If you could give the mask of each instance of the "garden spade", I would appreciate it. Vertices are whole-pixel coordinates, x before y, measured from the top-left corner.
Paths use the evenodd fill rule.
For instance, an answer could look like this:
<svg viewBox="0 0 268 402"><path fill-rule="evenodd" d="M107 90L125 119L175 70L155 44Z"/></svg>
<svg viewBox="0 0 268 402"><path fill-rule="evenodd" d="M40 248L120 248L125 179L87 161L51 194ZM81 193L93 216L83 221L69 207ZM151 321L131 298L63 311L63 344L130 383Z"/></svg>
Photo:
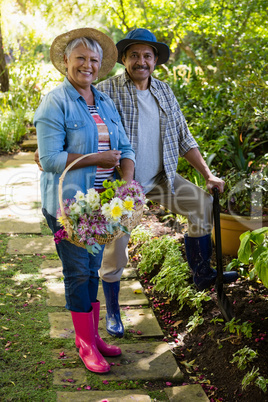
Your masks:
<svg viewBox="0 0 268 402"><path fill-rule="evenodd" d="M215 237L216 252L217 272L216 288L218 305L221 312L223 316L226 321L230 321L234 316L230 302L223 289L223 275L222 252L221 240L220 217L219 192L218 188L213 188L214 197L213 202L214 225Z"/></svg>

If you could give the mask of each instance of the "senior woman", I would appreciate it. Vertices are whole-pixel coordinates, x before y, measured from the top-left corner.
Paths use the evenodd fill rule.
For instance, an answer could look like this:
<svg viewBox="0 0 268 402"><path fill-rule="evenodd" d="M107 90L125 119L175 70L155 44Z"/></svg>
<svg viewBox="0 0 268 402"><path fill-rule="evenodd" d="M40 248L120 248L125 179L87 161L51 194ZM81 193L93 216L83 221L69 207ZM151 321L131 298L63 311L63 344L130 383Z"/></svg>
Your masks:
<svg viewBox="0 0 268 402"><path fill-rule="evenodd" d="M34 123L36 127L40 160L43 171L41 175L41 187L42 211L53 234L60 229L56 214L59 207L58 200L59 177L67 166L80 156L90 154L77 163L68 171L63 184L63 199L72 199L78 190L84 192L93 187L101 191L103 180L113 177L116 166L120 165L124 179L128 182L133 179L135 157L113 102L107 95L96 90L92 85L93 81L106 75L113 67L117 59L117 50L112 40L100 31L89 28L83 28L70 31L56 37L51 46L50 54L52 63L65 77L63 83L45 96L35 114ZM97 298L99 277L98 272L101 265L103 249L95 256L89 254L87 250L64 240L55 245L63 266L66 306L71 313L76 335L76 345L79 350L79 354L85 365L90 371L101 373L109 371L110 366L103 356L118 356L121 352L119 347L106 344L98 335L98 328L100 304Z"/></svg>

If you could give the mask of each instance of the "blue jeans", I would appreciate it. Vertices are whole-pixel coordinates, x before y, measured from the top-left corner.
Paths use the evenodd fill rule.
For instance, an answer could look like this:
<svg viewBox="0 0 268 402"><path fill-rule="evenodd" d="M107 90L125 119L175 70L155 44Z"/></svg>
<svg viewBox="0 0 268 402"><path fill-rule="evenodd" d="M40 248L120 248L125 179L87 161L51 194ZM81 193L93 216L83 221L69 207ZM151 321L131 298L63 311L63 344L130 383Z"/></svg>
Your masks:
<svg viewBox="0 0 268 402"><path fill-rule="evenodd" d="M91 303L96 302L98 290L99 278L98 270L100 269L104 247L104 244L101 251L95 256L87 252L87 250L81 247L75 245L66 240L62 240L59 244L55 244L58 255L62 262L65 288L66 309L76 312L89 312L91 308ZM45 209L41 209L53 234L58 231L61 227L56 218L52 216Z"/></svg>

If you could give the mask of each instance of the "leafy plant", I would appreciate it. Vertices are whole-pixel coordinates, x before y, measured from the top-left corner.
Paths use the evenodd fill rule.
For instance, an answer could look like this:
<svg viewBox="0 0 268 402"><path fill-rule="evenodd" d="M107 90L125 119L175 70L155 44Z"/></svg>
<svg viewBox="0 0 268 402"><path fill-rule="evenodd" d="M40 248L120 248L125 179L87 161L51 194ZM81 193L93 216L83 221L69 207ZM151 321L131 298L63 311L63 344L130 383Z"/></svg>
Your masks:
<svg viewBox="0 0 268 402"><path fill-rule="evenodd" d="M196 327L203 324L204 320L204 318L200 315L199 311L195 311L193 315L189 317L189 318L188 322L186 326L189 332L193 331Z"/></svg>
<svg viewBox="0 0 268 402"><path fill-rule="evenodd" d="M251 338L252 334L252 323L246 322L242 322L244 323L240 324L240 319L237 320L236 321L234 317L231 321L225 323L224 331L228 331L231 333L236 333L237 336L240 337L244 334L247 338Z"/></svg>
<svg viewBox="0 0 268 402"><path fill-rule="evenodd" d="M242 388L243 390L253 382L255 382L254 381L258 375L259 371L259 368L255 369L255 367L253 367L253 369L245 375L242 381Z"/></svg>
<svg viewBox="0 0 268 402"><path fill-rule="evenodd" d="M238 367L240 370L244 370L250 362L251 362L257 357L258 353L255 351L246 346L245 347L239 350L233 354L233 359L229 362L232 363L237 363Z"/></svg>
<svg viewBox="0 0 268 402"><path fill-rule="evenodd" d="M266 379L262 376L258 376L255 382L256 387L257 385L265 394L267 391L268 379Z"/></svg>
<svg viewBox="0 0 268 402"><path fill-rule="evenodd" d="M186 305L196 310L194 314L191 318L191 323L189 323L189 331L203 323L203 319L201 316L202 310L202 303L211 299L205 291L201 292L196 291L193 285L189 285L189 279L191 275L187 264L183 258L180 250L180 246L175 239L168 236L162 236L164 237L149 239L141 248L141 260L138 266L141 273L151 273L154 268L158 267L158 272L152 277L150 281L155 284L154 290L165 293L171 299L177 299L180 306L179 311Z"/></svg>
<svg viewBox="0 0 268 402"><path fill-rule="evenodd" d="M235 168L231 169L223 178L225 181L225 191L221 196L219 201L220 203L222 212L245 216L258 217L262 218L265 213L264 207L268 202L268 167L266 166L257 172L249 173L242 171L237 172ZM263 160L267 164L268 160L268 156L267 154Z"/></svg>
<svg viewBox="0 0 268 402"><path fill-rule="evenodd" d="M260 278L265 286L268 287L268 231L268 227L262 227L264 228L257 229L252 232L248 231L244 233L240 236L241 243L238 252L238 261L244 264L252 264L253 266L250 272L250 278L252 279L256 275Z"/></svg>
<svg viewBox="0 0 268 402"><path fill-rule="evenodd" d="M258 386L265 394L267 391L267 389L268 379L266 379L262 376L259 376L259 368L255 369L255 367L253 367L253 369L245 375L242 381L242 388L243 390L252 383L254 382L256 386Z"/></svg>
<svg viewBox="0 0 268 402"><path fill-rule="evenodd" d="M144 243L147 241L149 241L153 235L151 231L147 229L145 229L142 225L138 225L132 230L131 235L131 239L133 242L135 244L139 242Z"/></svg>

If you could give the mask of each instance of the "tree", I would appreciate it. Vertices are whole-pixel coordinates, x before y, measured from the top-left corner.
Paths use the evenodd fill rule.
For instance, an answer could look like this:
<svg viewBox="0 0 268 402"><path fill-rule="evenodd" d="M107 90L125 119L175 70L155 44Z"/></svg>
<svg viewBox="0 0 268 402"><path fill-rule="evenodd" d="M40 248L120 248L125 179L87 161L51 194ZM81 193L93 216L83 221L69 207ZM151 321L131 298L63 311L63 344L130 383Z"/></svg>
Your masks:
<svg viewBox="0 0 268 402"><path fill-rule="evenodd" d="M3 92L7 92L9 89L9 78L8 69L6 64L3 46L2 34L1 25L1 8L0 10L0 91Z"/></svg>

